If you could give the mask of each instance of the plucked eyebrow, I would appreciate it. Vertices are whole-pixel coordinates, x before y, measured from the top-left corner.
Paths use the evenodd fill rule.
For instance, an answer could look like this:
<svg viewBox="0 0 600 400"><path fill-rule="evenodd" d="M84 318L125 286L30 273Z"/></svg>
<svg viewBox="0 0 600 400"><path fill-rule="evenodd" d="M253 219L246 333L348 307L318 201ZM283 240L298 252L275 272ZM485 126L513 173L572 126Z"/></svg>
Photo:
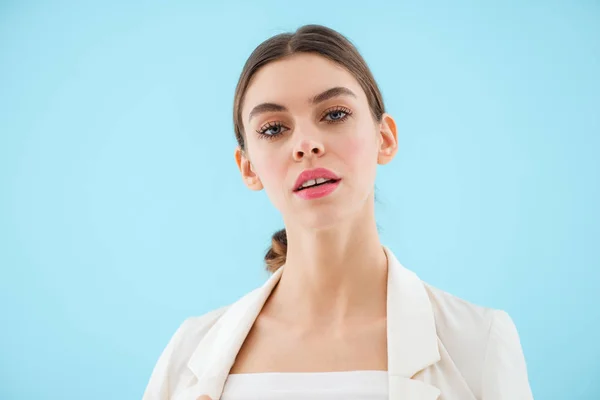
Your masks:
<svg viewBox="0 0 600 400"><path fill-rule="evenodd" d="M342 96L348 96L356 98L357 97L354 92L349 89L345 87L334 87L327 90L317 95L309 101L314 105L320 103L335 97Z"/></svg>
<svg viewBox="0 0 600 400"><path fill-rule="evenodd" d="M355 93L349 89L345 87L333 87L309 99L309 103L315 105L335 97L344 96L357 97ZM261 103L252 109L249 115L249 122L254 117L260 114L271 112L285 112L289 110L286 107L282 105L274 103Z"/></svg>
<svg viewBox="0 0 600 400"><path fill-rule="evenodd" d="M253 117L254 117L261 114L269 112L283 112L287 111L287 108L281 105L273 103L263 103L258 105L253 108L249 115L249 121L251 121Z"/></svg>

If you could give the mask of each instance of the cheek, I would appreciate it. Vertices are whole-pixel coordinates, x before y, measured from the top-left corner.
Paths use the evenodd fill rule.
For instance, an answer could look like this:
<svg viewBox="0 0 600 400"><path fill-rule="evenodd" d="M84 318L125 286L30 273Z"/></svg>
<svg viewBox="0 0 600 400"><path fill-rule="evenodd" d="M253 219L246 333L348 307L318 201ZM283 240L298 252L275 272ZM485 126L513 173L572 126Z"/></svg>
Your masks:
<svg viewBox="0 0 600 400"><path fill-rule="evenodd" d="M268 154L259 154L256 158L257 162L255 165L257 173L267 193L273 193L282 185L284 185L285 179L285 160L281 159L280 154L274 153Z"/></svg>
<svg viewBox="0 0 600 400"><path fill-rule="evenodd" d="M342 154L346 155L350 159L357 159L361 157L361 153L364 152L364 146L365 142L364 138L358 136L354 136L343 142L342 148Z"/></svg>
<svg viewBox="0 0 600 400"><path fill-rule="evenodd" d="M377 143L373 132L373 135L369 134L355 135L350 137L341 143L339 149L342 156L353 170L360 172L369 170L375 166L377 154Z"/></svg>

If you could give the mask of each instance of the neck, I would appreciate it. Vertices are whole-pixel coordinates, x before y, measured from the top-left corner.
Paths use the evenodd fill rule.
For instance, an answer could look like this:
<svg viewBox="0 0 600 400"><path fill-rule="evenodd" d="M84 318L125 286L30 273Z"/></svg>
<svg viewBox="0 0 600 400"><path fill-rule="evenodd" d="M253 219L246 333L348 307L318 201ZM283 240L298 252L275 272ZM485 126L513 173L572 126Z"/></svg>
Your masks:
<svg viewBox="0 0 600 400"><path fill-rule="evenodd" d="M287 319L293 316L294 323L306 325L319 324L336 325L355 322L360 323L386 316L387 283L387 259L379 238L373 213L365 213L366 217L350 218L343 223L326 229L315 230L303 229L298 226L287 226L288 247L286 261L280 280L269 299L268 310L269 314Z"/></svg>

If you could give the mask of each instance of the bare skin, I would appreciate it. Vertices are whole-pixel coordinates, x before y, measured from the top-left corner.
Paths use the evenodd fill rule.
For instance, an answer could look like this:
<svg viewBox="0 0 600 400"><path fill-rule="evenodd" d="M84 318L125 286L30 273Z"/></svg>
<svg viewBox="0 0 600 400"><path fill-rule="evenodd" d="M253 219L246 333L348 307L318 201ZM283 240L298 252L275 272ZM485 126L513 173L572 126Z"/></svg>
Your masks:
<svg viewBox="0 0 600 400"><path fill-rule="evenodd" d="M380 122L373 119L364 91L352 74L329 60L310 54L297 54L264 66L254 77L248 89L242 111L247 150L236 149L235 158L245 184L252 190L266 190L270 200L282 214L288 237L286 264L280 280L265 304L241 348L230 373L289 372L316 372L362 370L387 370L386 311L387 261L377 233L374 208L374 187L377 165L391 162L397 151L396 125L391 116L385 114ZM304 170L318 167L330 169L342 178L337 189L326 197L310 200L301 199L294 193L296 177ZM341 93L317 104L308 100L335 87L348 88L353 94ZM263 102L284 105L286 111L269 111L250 116L252 109Z"/></svg>

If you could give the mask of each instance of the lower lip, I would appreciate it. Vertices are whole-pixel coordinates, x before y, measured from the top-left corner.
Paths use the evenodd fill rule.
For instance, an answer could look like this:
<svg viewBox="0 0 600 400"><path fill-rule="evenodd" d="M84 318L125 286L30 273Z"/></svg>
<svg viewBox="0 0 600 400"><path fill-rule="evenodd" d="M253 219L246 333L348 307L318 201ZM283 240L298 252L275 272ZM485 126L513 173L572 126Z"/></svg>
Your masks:
<svg viewBox="0 0 600 400"><path fill-rule="evenodd" d="M309 188L294 192L299 197L306 200L310 200L319 198L324 197L330 194L339 186L340 180L338 181L317 186Z"/></svg>

